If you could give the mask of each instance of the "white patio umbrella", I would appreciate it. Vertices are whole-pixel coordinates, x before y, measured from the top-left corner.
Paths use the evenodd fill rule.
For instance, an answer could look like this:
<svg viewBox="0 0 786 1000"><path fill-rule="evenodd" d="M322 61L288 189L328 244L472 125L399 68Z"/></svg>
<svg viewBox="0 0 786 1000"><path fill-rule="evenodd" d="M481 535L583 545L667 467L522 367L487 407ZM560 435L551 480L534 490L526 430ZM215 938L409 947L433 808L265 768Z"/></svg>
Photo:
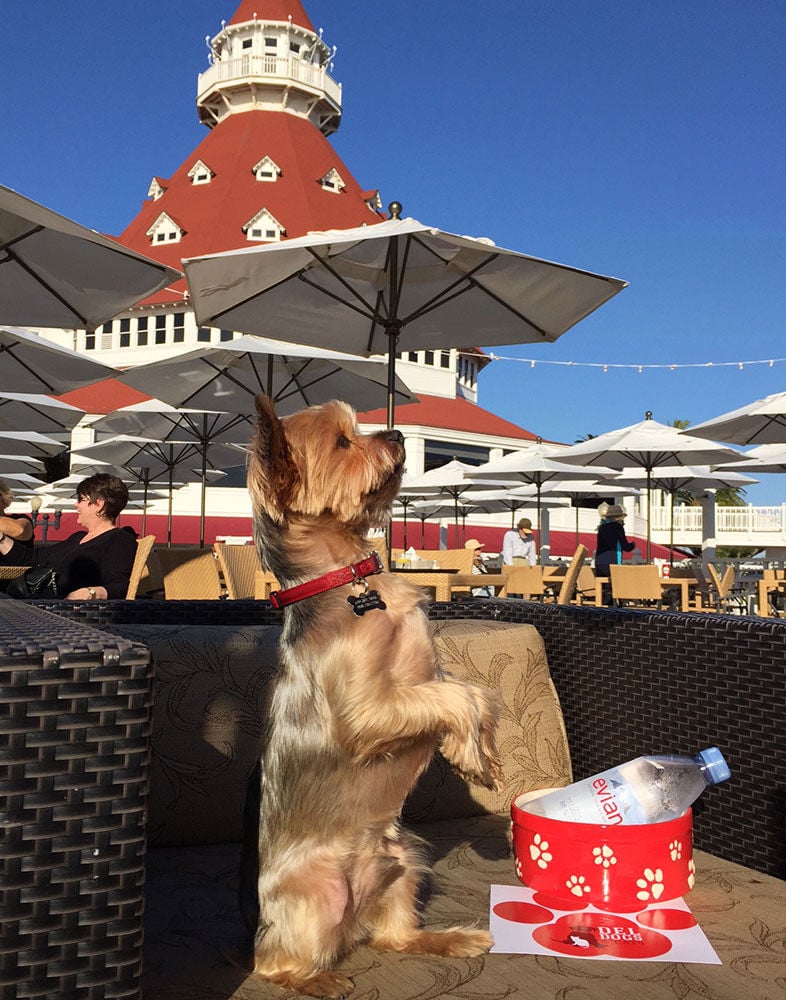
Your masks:
<svg viewBox="0 0 786 1000"><path fill-rule="evenodd" d="M4 392L61 394L99 380L117 375L117 371L31 331L9 327L0 329L0 390Z"/></svg>
<svg viewBox="0 0 786 1000"><path fill-rule="evenodd" d="M714 467L714 471L723 472L723 471L740 472L748 471L765 474L770 473L786 473L786 442L760 445L750 449L742 455L742 459L734 462L720 464Z"/></svg>
<svg viewBox="0 0 786 1000"><path fill-rule="evenodd" d="M165 474L168 482L169 498L167 544L171 544L173 519L173 497L175 477L186 476L200 482L202 490L202 500L200 524L200 544L204 546L205 492L208 480L223 477L226 468L242 464L242 456L237 450L213 440L205 442L192 439L188 441L158 440L129 435L117 435L80 448L79 454L72 455L72 468L78 468L95 459L110 461L129 470L135 470L138 477L149 481Z"/></svg>
<svg viewBox="0 0 786 1000"><path fill-rule="evenodd" d="M84 227L5 187L0 186L0 323L41 327L93 329L124 310L182 277L179 272L133 251L112 239Z"/></svg>
<svg viewBox="0 0 786 1000"><path fill-rule="evenodd" d="M674 562L674 510L676 493L681 490L698 491L721 488L735 488L755 483L759 481L736 472L726 472L712 469L708 466L686 466L662 466L653 470L650 477L650 488L660 489L669 494L670 498L670 563ZM622 469L617 478L617 482L638 486L647 486L647 476L640 468Z"/></svg>
<svg viewBox="0 0 786 1000"><path fill-rule="evenodd" d="M773 394L721 415L690 427L690 433L696 436L741 445L786 444L786 392Z"/></svg>
<svg viewBox="0 0 786 1000"><path fill-rule="evenodd" d="M537 512L537 529L541 527L541 516L543 487L548 483L555 480L580 479L594 480L603 475L614 476L612 469L596 468L592 470L580 470L561 461L565 452L544 443L537 437L535 444L520 451L512 452L499 459L493 460L476 467L469 476L488 481L504 481L521 486L534 486Z"/></svg>
<svg viewBox="0 0 786 1000"><path fill-rule="evenodd" d="M439 499L443 504L446 497L452 501L455 515L455 544L459 547L459 500L466 500L468 494L475 490L480 490L491 485L499 485L498 482L479 480L469 475L477 468L454 458L448 462L416 477L409 477L402 482L398 497L399 501L407 495L416 497L420 500Z"/></svg>
<svg viewBox="0 0 786 1000"><path fill-rule="evenodd" d="M41 472L46 468L43 459L32 456L8 454L2 453L2 442L0 439L0 475L7 476L16 473L33 473Z"/></svg>
<svg viewBox="0 0 786 1000"><path fill-rule="evenodd" d="M688 434L673 427L653 420L651 411L647 411L644 421L609 432L575 445L561 453L561 459L564 463L596 468L599 463L618 470L628 467L637 467L643 470L648 499L647 510L647 562L651 557L651 512L650 495L654 470L661 466L689 464L694 465L710 465L739 458L739 453L723 446Z"/></svg>
<svg viewBox="0 0 786 1000"><path fill-rule="evenodd" d="M278 415L287 415L308 406L340 398L362 411L379 407L387 392L387 371L380 361L311 346L307 347L253 336L243 336L218 346L203 348L146 365L129 369L120 377L121 381L177 407L202 407L251 417L254 413L254 397L261 392L274 399ZM396 380L395 391L397 398L404 403L414 399L401 380Z"/></svg>
<svg viewBox="0 0 786 1000"><path fill-rule="evenodd" d="M396 351L553 341L624 288L626 282L495 247L491 241L446 233L412 219L400 219L401 205L393 202L389 221L352 229L317 232L282 242L183 261L198 322L276 338L289 337L300 343L368 355L388 354L388 426L393 426L395 362Z"/></svg>
<svg viewBox="0 0 786 1000"><path fill-rule="evenodd" d="M85 411L47 395L9 392L0 391L0 426L3 430L34 431L45 433L59 433L72 430L83 416ZM0 367L4 362L0 358Z"/></svg>
<svg viewBox="0 0 786 1000"><path fill-rule="evenodd" d="M606 496L619 497L634 495L638 495L640 491L630 486L616 486L617 478L615 473L614 481L584 481L579 479L563 480L559 479L550 481L543 486L541 495L544 500L549 496L562 497L568 499L575 510L575 540L578 547L580 534L579 525L579 513L581 502Z"/></svg>
<svg viewBox="0 0 786 1000"><path fill-rule="evenodd" d="M0 452L6 455L25 454L29 453L37 457L50 457L61 453L69 447L66 443L51 436L42 434L36 431L22 431L0 430Z"/></svg>

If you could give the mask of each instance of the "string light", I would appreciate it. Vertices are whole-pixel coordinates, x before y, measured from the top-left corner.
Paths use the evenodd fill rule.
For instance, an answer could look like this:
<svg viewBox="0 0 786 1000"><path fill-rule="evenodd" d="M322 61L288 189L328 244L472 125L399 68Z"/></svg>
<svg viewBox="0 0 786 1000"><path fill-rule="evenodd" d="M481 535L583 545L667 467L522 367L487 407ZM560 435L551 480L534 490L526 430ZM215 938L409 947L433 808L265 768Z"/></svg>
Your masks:
<svg viewBox="0 0 786 1000"><path fill-rule="evenodd" d="M635 370L640 374L647 370L666 370L675 371L679 369L713 368L734 367L743 372L746 367L765 365L771 369L777 364L786 363L786 358L736 361L689 363L682 364L672 363L655 364L637 363L626 364L607 362L580 362L569 360L558 361L554 360L508 357L489 352L488 357L494 361L507 361L527 364L533 369L538 365L545 365L584 368L599 368L606 374L610 369L627 370Z"/></svg>

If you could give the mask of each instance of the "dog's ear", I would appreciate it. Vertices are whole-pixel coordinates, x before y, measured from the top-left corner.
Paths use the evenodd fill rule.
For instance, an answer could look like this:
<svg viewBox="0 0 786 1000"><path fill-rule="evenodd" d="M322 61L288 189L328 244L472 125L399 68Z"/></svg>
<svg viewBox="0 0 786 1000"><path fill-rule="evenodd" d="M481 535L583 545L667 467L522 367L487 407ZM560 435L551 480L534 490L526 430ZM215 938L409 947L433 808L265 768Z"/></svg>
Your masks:
<svg viewBox="0 0 786 1000"><path fill-rule="evenodd" d="M253 500L257 501L271 518L280 523L283 518L301 481L289 447L282 422L275 413L273 403L269 397L259 393L256 398L257 423L252 439L248 475L248 487Z"/></svg>

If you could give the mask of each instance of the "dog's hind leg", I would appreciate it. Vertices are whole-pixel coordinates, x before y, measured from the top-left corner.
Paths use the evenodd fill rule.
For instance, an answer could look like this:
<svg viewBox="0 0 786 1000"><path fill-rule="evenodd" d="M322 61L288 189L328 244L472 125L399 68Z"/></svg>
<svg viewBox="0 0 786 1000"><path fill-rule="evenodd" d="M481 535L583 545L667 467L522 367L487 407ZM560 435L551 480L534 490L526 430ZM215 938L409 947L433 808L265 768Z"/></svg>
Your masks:
<svg viewBox="0 0 786 1000"><path fill-rule="evenodd" d="M378 950L388 950L403 953L451 957L473 957L487 952L493 943L490 933L474 928L456 927L430 932L421 927L417 904L417 895L420 878L426 867L419 846L421 841L402 832L400 839L391 845L390 850L398 860L402 873L379 897L373 906L364 915L364 921L371 930L369 945Z"/></svg>
<svg viewBox="0 0 786 1000"><path fill-rule="evenodd" d="M338 998L346 995L354 988L352 980L331 970L346 948L346 920L352 917L347 913L350 896L346 880L341 872L331 866L314 864L309 870L278 883L270 897L261 886L261 923L255 939L254 960L254 973L285 988L313 997Z"/></svg>

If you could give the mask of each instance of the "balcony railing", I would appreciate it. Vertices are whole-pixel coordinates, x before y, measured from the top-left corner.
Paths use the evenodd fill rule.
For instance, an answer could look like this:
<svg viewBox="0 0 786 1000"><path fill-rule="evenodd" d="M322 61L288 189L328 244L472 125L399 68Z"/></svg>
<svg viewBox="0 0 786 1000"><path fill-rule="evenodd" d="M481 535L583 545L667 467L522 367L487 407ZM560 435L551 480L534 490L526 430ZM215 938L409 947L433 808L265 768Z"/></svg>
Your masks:
<svg viewBox="0 0 786 1000"><path fill-rule="evenodd" d="M750 505L733 507L715 506L716 534L733 533L749 535L759 533L781 533L786 535L786 504L774 506L756 506ZM674 509L674 532L701 532L703 521L701 506L676 505ZM652 506L652 530L669 531L671 523L671 509L667 506Z"/></svg>
<svg viewBox="0 0 786 1000"><path fill-rule="evenodd" d="M324 67L310 63L298 57L259 56L249 54L217 62L198 77L198 97L217 84L246 79L282 82L302 85L312 91L322 91L339 109L341 105L342 91L341 85L331 78Z"/></svg>

